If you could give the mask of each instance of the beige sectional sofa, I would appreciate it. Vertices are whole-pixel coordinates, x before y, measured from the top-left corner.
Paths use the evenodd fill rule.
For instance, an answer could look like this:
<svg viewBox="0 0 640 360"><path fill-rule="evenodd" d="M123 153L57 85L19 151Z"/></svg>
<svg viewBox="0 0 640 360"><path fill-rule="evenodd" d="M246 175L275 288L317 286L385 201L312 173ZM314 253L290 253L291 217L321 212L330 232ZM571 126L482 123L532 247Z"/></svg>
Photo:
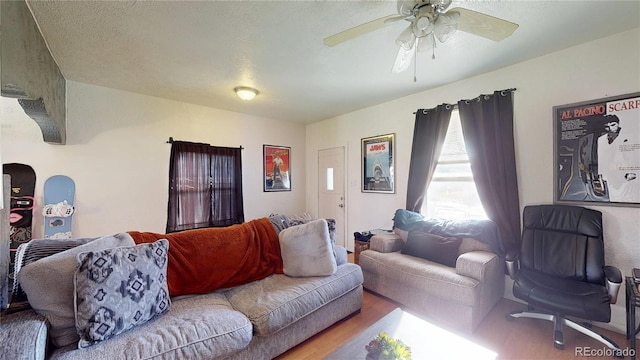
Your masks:
<svg viewBox="0 0 640 360"><path fill-rule="evenodd" d="M9 359L222 359L270 359L284 352L349 315L360 310L362 303L362 272L356 264L342 263L333 275L326 277L293 278L282 274L274 274L262 280L234 288L202 295L186 296L173 299L171 308L165 315L104 342L84 349L78 349L75 345L47 350L47 323L45 318L30 310L1 317L0 330L3 356Z"/></svg>
<svg viewBox="0 0 640 360"><path fill-rule="evenodd" d="M169 240L164 239L152 244L139 244L134 246L131 235L122 234L80 241L82 245L74 244L72 248L44 257L25 266L19 273L20 282L35 310L30 309L0 317L0 358L15 359L264 359L272 359L342 319L360 311L362 305L363 277L360 266L347 262L347 251L342 247L331 244L327 221L314 221L279 232L280 244L285 240L294 243L282 248L283 255L311 244L329 254L327 261L331 263L331 275L304 276L293 272L308 269L294 269L284 257L284 273L276 272L263 278L238 285L216 289L207 293L172 296L169 309L148 321L82 349L82 334L78 329L81 341L69 341L65 344L55 344L63 338L54 333L65 333L68 321L57 315L70 308L75 314L77 330L81 308L65 304L50 304L58 312L46 311L44 306L36 306L35 292L26 280L46 264L65 264L70 261L76 275L75 287L78 288L78 274L83 266L75 267L75 253L85 254L83 247L101 247L119 245L102 250L110 255L121 252L129 254L142 246L145 250ZM71 302L79 303L80 295L71 296ZM51 286L59 287L63 282L54 279ZM278 243L277 233L271 233L270 238ZM72 287L74 280L69 279L63 283ZM270 228L269 221L260 220L266 228ZM126 257L139 263L139 258ZM96 257L96 264L105 257ZM163 259L166 254L152 259ZM98 324L107 324L107 318ZM85 255L78 255L77 259L83 259ZM263 239L262 247L268 243ZM315 252L305 256L316 256ZM82 298L85 302L94 300Z"/></svg>
<svg viewBox="0 0 640 360"><path fill-rule="evenodd" d="M461 239L454 267L402 253L406 241L399 234L407 236L407 232L398 229L395 233L377 235L370 238L370 248L360 253L359 264L362 268L365 288L400 303L430 319L435 323L451 329L472 332L502 296L504 291L504 262L489 245L468 237Z"/></svg>

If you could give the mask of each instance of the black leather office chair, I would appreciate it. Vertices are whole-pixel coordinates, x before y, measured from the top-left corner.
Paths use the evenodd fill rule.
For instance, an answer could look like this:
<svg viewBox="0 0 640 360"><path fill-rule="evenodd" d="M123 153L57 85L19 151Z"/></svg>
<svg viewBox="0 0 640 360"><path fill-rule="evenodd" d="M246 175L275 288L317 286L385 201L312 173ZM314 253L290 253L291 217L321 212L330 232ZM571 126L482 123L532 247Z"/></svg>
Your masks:
<svg viewBox="0 0 640 360"><path fill-rule="evenodd" d="M554 322L554 346L562 350L564 344L562 330L563 324L597 340L609 347L618 357L622 353L620 348L611 340L580 324L566 318L568 316L591 321L609 322L611 314L610 304L616 302L618 290L622 282L622 275L618 268L604 265L604 248L601 212L576 206L556 205L525 206L523 217L522 245L519 254L508 254L507 265L510 276L514 280L513 295L529 304L529 310L508 314L506 318L511 319L523 317L546 320Z"/></svg>

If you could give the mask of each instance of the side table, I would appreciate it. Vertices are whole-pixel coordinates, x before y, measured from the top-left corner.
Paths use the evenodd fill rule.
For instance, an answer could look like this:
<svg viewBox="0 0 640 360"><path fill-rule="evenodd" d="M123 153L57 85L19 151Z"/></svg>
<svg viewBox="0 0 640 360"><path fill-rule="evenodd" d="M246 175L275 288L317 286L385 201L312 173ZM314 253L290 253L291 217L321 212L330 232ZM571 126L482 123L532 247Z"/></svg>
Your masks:
<svg viewBox="0 0 640 360"><path fill-rule="evenodd" d="M354 233L356 239L354 239L354 263L359 265L359 258L360 252L369 249L369 241L358 240L357 234L361 233ZM360 234L364 235L368 240L373 236L381 234L392 233L394 230L376 229L372 229L374 230L365 231Z"/></svg>
<svg viewBox="0 0 640 360"><path fill-rule="evenodd" d="M632 360L636 360L636 337L640 331L640 325L636 325L636 308L640 308L640 289L638 289L640 284L634 282L633 277L625 277L626 299L626 336L629 341L631 350L629 354Z"/></svg>
<svg viewBox="0 0 640 360"><path fill-rule="evenodd" d="M369 242L362 241L358 240L354 240L354 262L355 264L359 264L359 256L361 251L369 249Z"/></svg>

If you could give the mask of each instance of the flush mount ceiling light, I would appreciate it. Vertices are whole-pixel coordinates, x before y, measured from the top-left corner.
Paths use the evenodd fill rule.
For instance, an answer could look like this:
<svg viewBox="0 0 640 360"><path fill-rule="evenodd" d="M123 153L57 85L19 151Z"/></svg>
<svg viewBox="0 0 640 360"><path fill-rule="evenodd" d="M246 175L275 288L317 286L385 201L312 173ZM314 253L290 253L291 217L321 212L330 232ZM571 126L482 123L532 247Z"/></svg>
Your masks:
<svg viewBox="0 0 640 360"><path fill-rule="evenodd" d="M243 100L248 101L253 99L258 94L258 90L254 89L254 88L242 86L239 86L234 88L234 90L238 96L239 97Z"/></svg>

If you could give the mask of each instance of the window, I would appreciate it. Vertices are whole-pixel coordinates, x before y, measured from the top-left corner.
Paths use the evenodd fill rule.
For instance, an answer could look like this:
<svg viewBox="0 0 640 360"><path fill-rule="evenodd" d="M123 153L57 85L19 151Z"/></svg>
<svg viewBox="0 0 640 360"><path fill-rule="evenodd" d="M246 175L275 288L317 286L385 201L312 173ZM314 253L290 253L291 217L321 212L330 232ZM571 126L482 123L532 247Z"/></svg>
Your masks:
<svg viewBox="0 0 640 360"><path fill-rule="evenodd" d="M221 227L244 222L242 187L241 148L213 147L207 144L201 144L175 141L172 145L170 167L168 217L166 233L184 230L206 227Z"/></svg>
<svg viewBox="0 0 640 360"><path fill-rule="evenodd" d="M328 191L333 191L334 189L334 173L333 168L328 168L326 169L327 173L327 177L326 182L327 182L326 189Z"/></svg>
<svg viewBox="0 0 640 360"><path fill-rule="evenodd" d="M451 114L451 119L446 135L442 151L437 164L433 178L427 190L427 196L421 212L429 217L452 219L479 218L486 219L486 214L478 196L464 142L458 110L454 110Z"/></svg>

